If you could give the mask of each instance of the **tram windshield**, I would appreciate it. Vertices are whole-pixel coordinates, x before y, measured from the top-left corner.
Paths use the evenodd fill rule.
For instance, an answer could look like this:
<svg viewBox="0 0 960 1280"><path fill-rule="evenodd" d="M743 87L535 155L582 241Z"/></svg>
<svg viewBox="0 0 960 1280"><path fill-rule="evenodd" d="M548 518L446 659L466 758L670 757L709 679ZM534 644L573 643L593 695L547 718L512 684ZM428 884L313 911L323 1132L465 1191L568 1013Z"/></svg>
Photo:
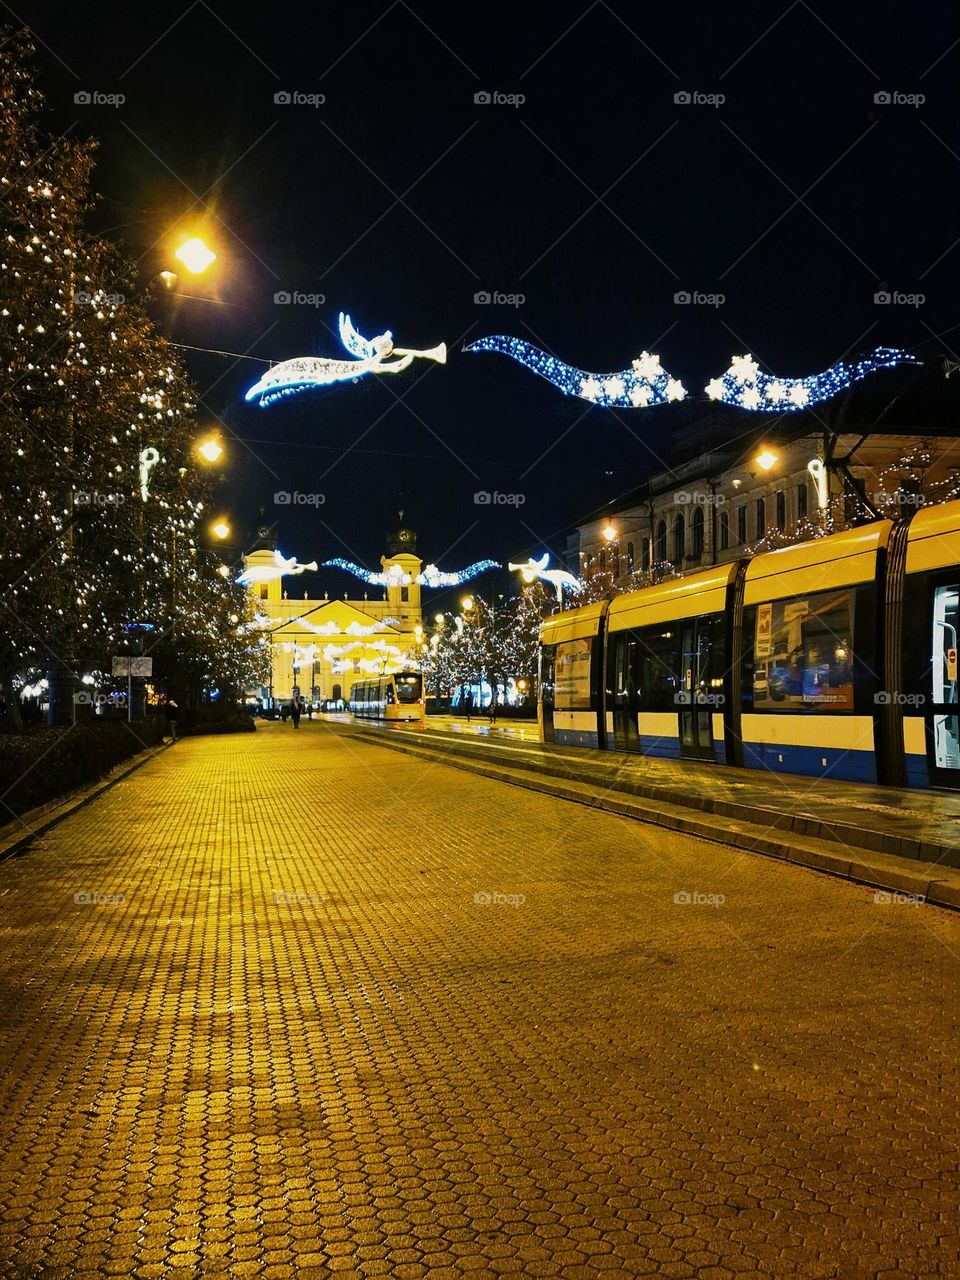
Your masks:
<svg viewBox="0 0 960 1280"><path fill-rule="evenodd" d="M420 674L397 674L395 678L398 703L416 703L421 697L422 682Z"/></svg>

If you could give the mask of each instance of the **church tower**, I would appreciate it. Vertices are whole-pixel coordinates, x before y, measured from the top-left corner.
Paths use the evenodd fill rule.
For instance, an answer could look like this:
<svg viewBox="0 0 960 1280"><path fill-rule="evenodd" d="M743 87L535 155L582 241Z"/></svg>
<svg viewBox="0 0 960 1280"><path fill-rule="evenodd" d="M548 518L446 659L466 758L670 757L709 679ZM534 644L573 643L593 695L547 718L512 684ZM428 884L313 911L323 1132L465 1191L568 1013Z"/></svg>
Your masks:
<svg viewBox="0 0 960 1280"><path fill-rule="evenodd" d="M244 556L244 569L274 566L274 534L270 526L263 524L258 529L253 549ZM272 581L253 584L249 589L260 612L267 612L271 606L278 606L282 600L283 586L283 579L279 578Z"/></svg>
<svg viewBox="0 0 960 1280"><path fill-rule="evenodd" d="M398 618L403 629L413 629L421 620L421 586L415 581L422 568L422 562L416 553L416 533L404 524L402 510L400 515L400 526L388 540L388 555L380 557L383 570L397 579L387 583L387 598L392 615Z"/></svg>

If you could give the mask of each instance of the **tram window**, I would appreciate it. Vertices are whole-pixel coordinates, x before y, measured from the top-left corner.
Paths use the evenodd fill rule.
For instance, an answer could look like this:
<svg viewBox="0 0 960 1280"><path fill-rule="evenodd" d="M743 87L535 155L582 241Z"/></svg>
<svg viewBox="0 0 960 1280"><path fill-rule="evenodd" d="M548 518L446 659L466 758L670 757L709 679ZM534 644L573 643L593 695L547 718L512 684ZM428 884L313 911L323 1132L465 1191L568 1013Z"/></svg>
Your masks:
<svg viewBox="0 0 960 1280"><path fill-rule="evenodd" d="M745 545L747 538L747 507L744 505L737 508L737 539L738 545Z"/></svg>
<svg viewBox="0 0 960 1280"><path fill-rule="evenodd" d="M728 511L720 512L719 521L720 550L727 550L729 546L730 531Z"/></svg>
<svg viewBox="0 0 960 1280"><path fill-rule="evenodd" d="M414 703L419 699L421 690L421 677L417 675L397 675L396 680L396 689L397 701L401 703Z"/></svg>
<svg viewBox="0 0 960 1280"><path fill-rule="evenodd" d="M805 482L801 482L797 487L797 513L798 519L802 519L807 516L808 508L808 497L807 486Z"/></svg>
<svg viewBox="0 0 960 1280"><path fill-rule="evenodd" d="M678 639L676 629L654 627L643 629L635 633L639 646L639 699L641 710L675 710L675 695L680 688L677 651Z"/></svg>
<svg viewBox="0 0 960 1280"><path fill-rule="evenodd" d="M837 592L822 592L803 597L757 605L754 633L753 693L755 706L782 711L815 707L839 711L852 711L854 705L853 642L853 592L845 590Z"/></svg>
<svg viewBox="0 0 960 1280"><path fill-rule="evenodd" d="M776 524L777 528L781 530L785 528L786 522L786 504L784 491L778 491L775 498Z"/></svg>

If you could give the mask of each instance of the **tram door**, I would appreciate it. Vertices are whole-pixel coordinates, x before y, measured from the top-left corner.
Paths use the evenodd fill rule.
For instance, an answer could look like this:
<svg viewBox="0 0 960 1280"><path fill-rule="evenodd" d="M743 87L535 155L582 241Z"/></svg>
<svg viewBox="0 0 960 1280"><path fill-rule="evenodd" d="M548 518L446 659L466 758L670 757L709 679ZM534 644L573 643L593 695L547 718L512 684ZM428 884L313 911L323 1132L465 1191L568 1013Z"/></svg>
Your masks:
<svg viewBox="0 0 960 1280"><path fill-rule="evenodd" d="M638 643L629 632L621 632L611 637L613 648L613 721L615 750L639 750L636 689L637 683Z"/></svg>
<svg viewBox="0 0 960 1280"><path fill-rule="evenodd" d="M540 662L540 697L539 708L541 735L541 740L546 743L553 743L555 739L553 714L554 710L554 691L556 651L555 646L550 645L541 647Z"/></svg>
<svg viewBox="0 0 960 1280"><path fill-rule="evenodd" d="M714 759L714 746L712 728L713 700L710 696L710 659L712 643L712 620L693 619L681 624L681 690L683 697L679 713L680 756Z"/></svg>
<svg viewBox="0 0 960 1280"><path fill-rule="evenodd" d="M958 629L960 622L960 585L955 583L935 587L933 605L932 686L932 705L927 717L932 757L932 780L950 786L960 786L960 706L958 702Z"/></svg>

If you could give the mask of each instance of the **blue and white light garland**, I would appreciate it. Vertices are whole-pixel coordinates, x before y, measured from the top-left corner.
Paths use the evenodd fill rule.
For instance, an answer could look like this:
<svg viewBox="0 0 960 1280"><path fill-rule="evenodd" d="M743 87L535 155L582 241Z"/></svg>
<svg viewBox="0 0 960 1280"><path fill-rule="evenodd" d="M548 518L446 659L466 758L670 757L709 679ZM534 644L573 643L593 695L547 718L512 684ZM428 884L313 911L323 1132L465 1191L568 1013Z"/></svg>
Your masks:
<svg viewBox="0 0 960 1280"><path fill-rule="evenodd" d="M442 572L434 565L429 564L415 577L405 571L397 564L384 571L378 572L365 569L353 562L342 558L335 558L322 563L322 567L333 567L343 569L370 585L383 587L396 586L407 586L413 583L431 588L456 587L491 569L500 567L499 563L492 560L480 560L457 572Z"/></svg>
<svg viewBox="0 0 960 1280"><path fill-rule="evenodd" d="M236 579L237 583L244 586L275 581L287 575L299 575L306 571L315 571L319 568L317 562L298 563L295 557L285 558L279 550L275 550L272 564L253 566L244 570Z"/></svg>
<svg viewBox="0 0 960 1280"><path fill-rule="evenodd" d="M470 353L490 351L508 356L553 384L565 394L575 396L603 408L643 408L685 399L687 393L682 383L663 370L658 357L645 351L634 361L629 369L607 374L590 373L570 365L522 340L502 335L494 335L479 339L463 349Z"/></svg>
<svg viewBox="0 0 960 1280"><path fill-rule="evenodd" d="M348 360L317 357L301 357L282 362L268 369L246 393L246 401L259 401L260 408L266 408L280 400L315 388L358 379L367 374L387 374L402 372L417 358L426 358L442 364L446 362L446 346L442 343L429 350L417 350L395 347L390 330L372 339L365 339L355 330L349 315L339 314L339 333L342 344L353 359Z"/></svg>
<svg viewBox="0 0 960 1280"><path fill-rule="evenodd" d="M785 413L801 411L811 405L825 401L878 370L904 364L918 364L923 363L901 349L879 347L853 365L841 360L822 373L802 378L778 378L763 373L751 355L734 356L730 368L722 375L707 383L705 390L709 398L750 411Z"/></svg>
<svg viewBox="0 0 960 1280"><path fill-rule="evenodd" d="M565 570L548 569L549 554L545 552L539 560L534 560L531 556L526 563L508 563L508 570L520 572L523 581L529 585L538 579L550 582L556 591L558 600L562 602L562 592L564 588L574 594L579 594L585 587L583 580Z"/></svg>

